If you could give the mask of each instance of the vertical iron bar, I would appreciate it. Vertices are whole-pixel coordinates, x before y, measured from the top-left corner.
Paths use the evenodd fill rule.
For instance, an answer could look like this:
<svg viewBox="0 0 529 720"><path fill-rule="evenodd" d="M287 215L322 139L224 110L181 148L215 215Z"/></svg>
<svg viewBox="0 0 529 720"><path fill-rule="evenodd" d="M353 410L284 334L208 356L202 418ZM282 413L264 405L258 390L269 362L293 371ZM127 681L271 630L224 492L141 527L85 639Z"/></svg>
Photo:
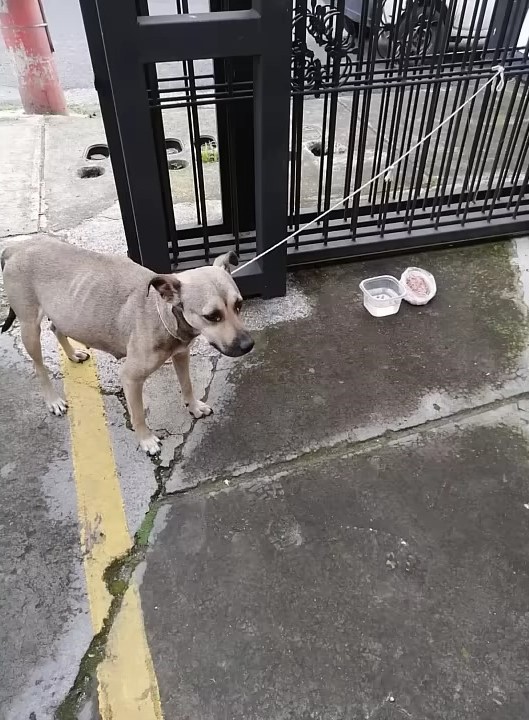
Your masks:
<svg viewBox="0 0 529 720"><path fill-rule="evenodd" d="M355 177L354 184L355 189L359 188L362 184L364 168L366 145L369 126L369 114L373 89L369 86L373 83L374 74L376 65L376 58L378 31L379 31L382 6L381 0L376 0L373 8L367 53L365 78L366 82L366 86L363 91L362 105ZM359 193L354 196L352 203L350 226L351 233L354 237L356 234L358 216L361 198Z"/></svg>
<svg viewBox="0 0 529 720"><path fill-rule="evenodd" d="M401 86L396 89L390 125L390 129L388 145L386 155L386 167L391 166L396 158L399 139L400 128L402 124L402 111L405 95L407 91L405 86ZM401 50L398 55L398 65L397 70L398 76L404 76L407 65L407 55ZM397 176L393 173L392 184L388 184L388 202L392 191L395 198L395 186L394 182ZM394 63L395 58L391 55L399 46L393 43L389 47L390 57ZM400 17L403 11L403 0L399 0L398 13L392 17ZM406 129L404 125L403 129L404 133Z"/></svg>
<svg viewBox="0 0 529 720"><path fill-rule="evenodd" d="M254 66L256 189L256 233L257 253L263 252L285 237L287 226L289 117L290 106L291 26L292 11L291 5L283 0L253 0L253 8L260 13L263 38L269 38L269 44L260 56L254 58ZM261 259L260 263L263 274L263 297L283 296L286 291L286 264L287 248L283 245Z"/></svg>
<svg viewBox="0 0 529 720"><path fill-rule="evenodd" d="M233 232L236 226L242 232L255 230L255 194L254 179L255 169L254 146L254 104L252 99L234 99L227 102L220 102L216 104L220 178L223 220L227 227ZM248 57L238 57L229 59L232 69L233 82L253 82L253 60ZM211 12L245 10L251 8L251 0L209 0ZM226 60L222 58L213 60L215 84L222 85L226 80ZM232 191L237 195L237 202L234 206ZM230 136L238 140L230 145ZM234 163L235 170L234 176L231 167ZM232 215L237 212L237 219Z"/></svg>
<svg viewBox="0 0 529 720"><path fill-rule="evenodd" d="M417 102L410 120L410 112L413 96L420 91L420 87L412 87L403 90L403 95L401 109L404 104L404 98L407 91L408 94L405 112L405 118L403 124L403 131L398 156L401 156L411 145L413 134L413 125L417 106ZM407 77L411 65L410 61L414 56L411 55L412 44L408 41L412 16L408 3L404 11L404 25L401 32L403 39L394 48L400 50L400 54L403 58L401 69L403 76ZM407 167L410 158L406 158L403 163L400 163L396 168L392 184L393 198L396 199L399 186L401 189L399 195L399 213L401 203ZM413 77L417 76L414 68ZM403 42L406 44L403 52ZM402 183L399 182L402 173ZM408 141L405 140L408 135Z"/></svg>
<svg viewBox="0 0 529 720"><path fill-rule="evenodd" d="M466 177L470 176L472 165L476 166L468 185L463 222L465 221L471 202L479 190L479 185L474 191L474 183L477 178L479 168L480 179L486 164L496 127L506 88L506 83L497 96L497 88L491 89L492 100L489 104L489 109L487 119L481 126L481 137L476 160L470 158L466 173ZM490 190L494 181L494 177L501 153L508 128L508 122L504 121L504 125L489 175L488 188L482 206L486 210ZM517 24L517 11L521 8L519 3L507 17L508 24L505 35L500 41L504 47L502 61L504 65L506 61L506 54L510 44L509 39L512 34L509 29L513 30ZM511 101L507 114L507 119L511 115L514 99L512 94ZM457 214L459 214L463 201L463 192L460 198ZM513 58L515 50L511 49L510 53Z"/></svg>
<svg viewBox="0 0 529 720"><path fill-rule="evenodd" d="M373 153L372 172L372 176L377 175L381 167L384 144L386 140L385 135L385 131L392 93L392 88L384 85L381 92L380 109L375 139L375 145ZM368 196L368 201L371 205L371 214L373 217L374 211L374 207L378 193L378 179L369 187ZM393 76L393 72L391 68L391 63L386 59L383 79L385 80ZM393 0L393 17L395 17L395 12L396 0ZM385 194L382 190L382 196Z"/></svg>
<svg viewBox="0 0 529 720"><path fill-rule="evenodd" d="M351 109L351 114L349 126L349 137L344 184L344 197L348 197L351 192L352 171L356 144L358 120L358 114L359 102L362 90L358 89L353 90ZM354 75L356 79L361 78L363 70L363 58L365 50L365 41L368 17L369 3L362 3L361 17L360 21L356 67ZM344 204L344 220L346 220L349 209L349 199Z"/></svg>
<svg viewBox="0 0 529 720"><path fill-rule="evenodd" d="M196 85L194 66L194 61L187 61L187 73L189 84L189 90L191 110L193 136L191 140L195 148L195 155L197 166L198 193L204 245L204 259L206 263L210 263L210 252L208 218L203 168L199 118L197 100L198 99ZM189 7L188 0L181 0L183 13L189 15Z"/></svg>
<svg viewBox="0 0 529 720"><path fill-rule="evenodd" d="M424 196L423 205L423 211L426 207L430 190L431 189L436 159L442 136L445 130L436 133L432 159ZM450 63L454 64L459 53L458 50L462 37L462 29L464 18L464 13L460 13L460 19L455 36L451 36L451 27L449 36L453 44L453 51L450 59ZM452 80L448 79L445 88L443 101L440 115L441 119L445 117L452 85ZM459 82L456 89L456 97L458 97L461 86ZM455 13L456 4L457 0L453 0L454 4L453 12ZM477 3L473 11L477 13ZM442 157L446 156L446 143L445 150ZM449 138L449 132L445 137ZM463 58L462 65L464 65ZM464 54L462 53L464 59Z"/></svg>
<svg viewBox="0 0 529 720"><path fill-rule="evenodd" d="M290 185L290 209L292 226L297 230L300 225L300 212L302 173L303 163L302 157L303 147L303 128L304 94L293 96L292 105L291 132ZM307 5L306 0L295 0L294 17L294 43L292 63L293 86L298 90L305 90L305 79L307 15ZM295 249L299 248L299 234L295 239Z"/></svg>
<svg viewBox="0 0 529 720"><path fill-rule="evenodd" d="M300 227L300 216L301 194L302 182L303 160L302 156L303 150L303 123L304 101L304 96L300 96L295 98L293 105L293 121L296 129L295 136L296 141L293 145L293 153L292 164L295 169L294 199L293 210L293 225L296 230ZM295 240L295 247L298 248L299 244L299 234Z"/></svg>
<svg viewBox="0 0 529 720"><path fill-rule="evenodd" d="M513 184L517 184L524 166L523 152L520 152L513 171L511 182ZM522 142L522 148L527 148L529 145L529 125L527 125Z"/></svg>
<svg viewBox="0 0 529 720"><path fill-rule="evenodd" d="M519 120L518 115L506 146L503 160L495 186L488 214L488 222L492 219L493 213L502 191L505 186L505 181L509 165L512 158L513 144L513 138L515 134L516 125ZM495 169L494 167L488 186L487 192L483 201L483 209L486 210L489 195L492 191L493 180ZM508 130L510 111L505 120L502 134ZM503 143L500 139L495 160L499 159L500 149ZM514 99L518 88L518 84L515 92L513 91L511 103Z"/></svg>
<svg viewBox="0 0 529 720"><path fill-rule="evenodd" d="M232 231L235 242L235 250L238 255L240 252L240 219L238 193L237 168L237 143L234 134L234 130L231 123L232 117L232 113L228 113L226 118L227 124L228 158L229 178L230 182L229 187L229 198L231 206L231 219ZM225 62L225 69L227 78L228 94L232 94L234 77L233 59L227 59Z"/></svg>
<svg viewBox="0 0 529 720"><path fill-rule="evenodd" d="M182 61L182 71L184 79L185 99L187 121L190 144L190 150L193 181L196 213L197 217L197 224L202 226L202 219L200 211L200 204L198 184L198 174L196 153L196 149L193 137L193 123L190 100L189 87L189 80L188 65L187 61ZM176 10L177 14L183 14L182 0L176 0Z"/></svg>
<svg viewBox="0 0 529 720"><path fill-rule="evenodd" d="M519 212L520 206L523 198L527 190L529 182L529 166L526 171L525 177L519 192L518 199L514 208L513 214L513 218L516 218Z"/></svg>
<svg viewBox="0 0 529 720"><path fill-rule="evenodd" d="M409 186L409 192L405 212L405 220L408 224L408 230L411 231L416 204L412 204L412 197L416 200L420 192L423 174L429 147L429 140L414 152L414 158ZM440 84L427 82L423 98L421 117L418 134L419 139L425 135L433 128ZM424 29L424 40L422 49L421 66L425 68L426 51L430 48L427 44L430 34L434 15L437 7L436 0L429 0L429 12ZM438 67L442 65L443 54L439 50L440 46L444 47L438 34L430 58L430 66L425 69L433 74L436 49L438 56ZM421 97L421 83L417 88L417 100ZM432 101L429 100L433 89ZM441 7L438 12L441 16ZM419 38L423 37L420 33Z"/></svg>
<svg viewBox="0 0 529 720"><path fill-rule="evenodd" d="M487 132L488 138L486 144L482 144L479 157L476 163L470 183L469 191L474 194L473 202L477 200L477 195L480 189L482 179L494 134L493 132ZM520 78L518 76L515 81L515 86L511 93L511 98L507 113L507 121L510 117L513 111L520 82ZM497 119L503 100L504 92L502 91L497 106L496 114L493 126L495 128ZM506 135L508 131L508 122L503 123L502 137L499 142L499 146L502 146ZM519 118L523 103L523 99L518 104L518 110L515 117ZM518 122L516 120L511 137L511 141L519 127ZM506 152L507 154L511 146L511 142L509 142ZM523 96L527 88L524 84L524 91ZM489 175L489 189L490 187L490 173ZM467 202L471 201L469 196Z"/></svg>
<svg viewBox="0 0 529 720"><path fill-rule="evenodd" d="M334 150L335 150L336 127L338 98L338 92L331 93L329 120L329 133L328 148L325 167L326 171L325 184L324 210L329 209L331 202ZM331 83L333 87L338 87L340 83L342 53L341 49L343 41L344 15L344 4L345 0L337 0L337 15L335 16L334 29L335 34L334 41L335 48L332 60L332 66ZM328 216L324 219L323 228L324 243L327 245L329 225L329 219Z"/></svg>
<svg viewBox="0 0 529 720"><path fill-rule="evenodd" d="M391 172L382 178L381 199L379 207L378 226L380 229L380 237L383 238L385 233L385 229L387 216L388 203L389 203L391 191L392 174Z"/></svg>
<svg viewBox="0 0 529 720"><path fill-rule="evenodd" d="M504 175L499 182L504 184L509 173L510 167L519 138L522 129L523 121L526 115L529 103L529 84L524 81L522 95L519 102L513 129L510 140L508 149L506 154L508 157ZM524 61L527 62L529 54L529 40L524 51ZM516 78L516 92L518 91L520 78ZM511 176L511 184L513 177ZM526 129L529 131L529 127Z"/></svg>
<svg viewBox="0 0 529 720"><path fill-rule="evenodd" d="M516 94L519 83L519 78L517 78L517 84L512 92L511 97L501 131L496 150L489 173L489 178L485 195L482 201L483 210L485 211L488 205L488 201L492 192L492 188L494 184L499 188L500 182L494 180L496 172L502 152L504 153L504 159L501 167L503 169L508 150L508 142L506 145L506 139L509 128L509 121L512 115L513 108L516 100ZM494 133L498 123L498 119L504 95L505 87L500 92L499 97L496 103L496 110L491 130L488 134L488 140L483 153L486 157L489 153ZM476 202L479 186L475 187L471 183L466 204L469 205L471 201ZM486 161L482 161L483 167ZM471 196L474 191L474 197Z"/></svg>
<svg viewBox="0 0 529 720"><path fill-rule="evenodd" d="M321 151L320 158L318 182L318 199L317 204L318 214L322 213L323 181L327 153L329 150L327 136L327 128L329 109L329 94L324 91L324 96L322 120ZM326 62L324 75L325 79L329 78L331 65L331 56L328 51L326 54ZM315 92L315 97L319 97L318 96Z"/></svg>
<svg viewBox="0 0 529 720"><path fill-rule="evenodd" d="M408 140L406 146L406 152L411 148L413 141L413 131L420 102L422 82L420 82L410 89L408 108L408 113L413 99L413 107L411 120L409 124ZM406 177L407 171L412 155L408 155L397 169L397 179L401 170L402 172L402 180L399 193L399 205L403 204L403 198L406 181ZM424 12L421 16L419 26L419 39L425 32L425 41L427 36L427 30L430 24L435 5L432 0L429 9L429 14L428 18ZM426 58L427 43L424 41L420 54L412 56L415 60L415 66L413 69L413 77L421 76L422 70L417 68L417 65L424 66ZM418 147L413 154L413 162L412 169L408 191L408 197L411 196L414 178L420 151ZM421 136L425 115L424 108L428 100L429 92L429 85L422 110L419 137ZM408 19L407 24L408 29L412 18L414 5L413 4L407 8ZM414 29L410 29L410 41L407 46L411 49L411 38Z"/></svg>
<svg viewBox="0 0 529 720"><path fill-rule="evenodd" d="M420 194L430 147L430 140L427 140L422 147L417 150L416 158L420 157L417 172L412 175L410 194L406 209L406 215L409 230L411 231ZM434 60L437 55L437 63L434 74L438 77L442 74L442 66L449 40L455 12L455 1L452 1L445 19L443 36L437 34L432 53L432 72L434 68ZM433 88L427 119L425 110L428 106L428 101L432 85L428 83L424 104L424 108L419 133L419 137L427 136L433 129L436 121L436 115L441 87L441 83L436 83ZM439 22L442 18L444 10L440 9ZM415 187L412 198L412 187Z"/></svg>
<svg viewBox="0 0 529 720"><path fill-rule="evenodd" d="M500 182L505 185L510 168L521 132L524 116L525 118L529 105L529 85L524 82L521 98L519 102L514 124L513 130L506 155L508 159L505 169L505 173Z"/></svg>
<svg viewBox="0 0 529 720"><path fill-rule="evenodd" d="M515 102L518 98L518 110L515 116L513 128L506 146L502 165L500 169L488 215L488 221L491 219L505 183L527 107L529 97L527 81L523 83L523 89L519 100L518 92L522 81L521 77L517 76L511 89L511 99L504 123L502 135L499 139L495 162L491 176L493 177L500 152L504 145L505 137ZM505 46L510 46L510 55L512 60L518 52L517 47L518 35L529 8L529 0L519 3L520 16L515 19L510 36L510 42L505 42ZM485 210L492 187L492 177L489 182L483 205ZM527 61L529 50L529 40L523 52L524 61Z"/></svg>
<svg viewBox="0 0 529 720"><path fill-rule="evenodd" d="M470 169L473 163L478 147L484 136L484 119L487 114L487 126L490 121L494 103L488 104L492 91L490 83L480 97L480 113L475 134L473 138L468 160L468 163L459 197L457 214L459 215L463 196L469 191ZM493 47L494 49L491 64L497 63L499 56L499 48L503 40L509 19L509 14L504 12L502 4L505 0L496 0L496 4L494 9L495 17L491 26L495 30L497 26L501 26L500 33L489 30L490 41L486 48ZM463 160L463 155L477 98L474 98L469 105L458 157L455 167L451 190L449 196L449 204L451 204L455 191L460 166ZM479 81L477 81L475 89L479 88ZM484 11L487 3L483 3ZM481 24L478 31L481 32ZM465 211L464 219L467 213Z"/></svg>
<svg viewBox="0 0 529 720"><path fill-rule="evenodd" d="M447 136L450 140L445 149L434 200L431 213L431 219L435 218L435 229L439 227L446 189L449 181L449 173L456 147L463 112L467 112L467 124L473 107L473 101L467 111L462 111L449 122ZM475 63L478 50L481 30L486 9L486 3L484 2L474 7L469 35L465 47L465 52L462 65L470 74ZM461 101L467 97L470 80L464 80L458 84L456 96L453 103L452 112L456 110ZM473 92L477 91L480 82L478 78L474 84ZM460 156L464 147L464 141L461 141ZM479 9L477 28L474 24ZM472 45L469 53L469 46L472 39ZM454 171L456 178L458 170ZM435 206L438 202L437 212Z"/></svg>

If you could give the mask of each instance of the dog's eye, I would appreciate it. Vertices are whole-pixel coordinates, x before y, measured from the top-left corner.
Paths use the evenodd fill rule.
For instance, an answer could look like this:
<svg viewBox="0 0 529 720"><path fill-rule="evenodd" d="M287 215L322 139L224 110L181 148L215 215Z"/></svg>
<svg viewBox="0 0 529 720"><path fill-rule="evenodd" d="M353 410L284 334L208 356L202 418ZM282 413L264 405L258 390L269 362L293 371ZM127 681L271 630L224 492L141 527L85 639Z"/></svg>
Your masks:
<svg viewBox="0 0 529 720"><path fill-rule="evenodd" d="M215 311L203 317L209 322L216 323L221 321L222 320L222 316L220 312L219 311Z"/></svg>
<svg viewBox="0 0 529 720"><path fill-rule="evenodd" d="M240 312L242 308L242 300L237 300L234 306L234 309L237 314L240 313Z"/></svg>

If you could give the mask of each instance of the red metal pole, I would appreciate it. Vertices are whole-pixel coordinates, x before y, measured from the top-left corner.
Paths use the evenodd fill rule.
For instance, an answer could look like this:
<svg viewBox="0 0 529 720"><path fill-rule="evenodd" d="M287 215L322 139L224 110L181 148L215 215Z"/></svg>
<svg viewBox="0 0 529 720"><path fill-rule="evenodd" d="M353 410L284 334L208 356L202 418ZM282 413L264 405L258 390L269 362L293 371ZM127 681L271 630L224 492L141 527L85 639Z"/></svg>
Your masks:
<svg viewBox="0 0 529 720"><path fill-rule="evenodd" d="M53 56L53 49L43 11L39 0L0 0L0 28L7 48L13 60L17 73L20 95L25 112L32 114L67 114L66 102L59 80Z"/></svg>

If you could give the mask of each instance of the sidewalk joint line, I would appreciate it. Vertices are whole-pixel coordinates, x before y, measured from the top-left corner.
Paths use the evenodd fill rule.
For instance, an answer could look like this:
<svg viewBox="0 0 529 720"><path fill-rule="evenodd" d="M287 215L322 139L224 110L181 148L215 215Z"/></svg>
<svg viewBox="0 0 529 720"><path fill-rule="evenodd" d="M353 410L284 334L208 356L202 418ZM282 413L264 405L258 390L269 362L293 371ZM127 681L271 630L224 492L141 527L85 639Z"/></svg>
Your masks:
<svg viewBox="0 0 529 720"><path fill-rule="evenodd" d="M529 390L451 413L440 418L431 419L398 429L389 429L379 434L359 440L347 438L330 445L326 445L304 450L300 454L289 457L284 456L268 463L264 463L259 467L253 467L247 471L243 470L234 475L227 469L213 476L206 477L195 486L164 494L163 498L167 499L184 494L206 494L220 489L224 490L236 488L248 480L259 479L266 481L268 475L275 475L311 465L319 465L331 459L363 454L374 448L381 448L417 435L423 435L433 430L442 429L466 420L471 420L489 412L511 405L518 407L518 402L529 398ZM224 485L227 479L230 484L229 489Z"/></svg>

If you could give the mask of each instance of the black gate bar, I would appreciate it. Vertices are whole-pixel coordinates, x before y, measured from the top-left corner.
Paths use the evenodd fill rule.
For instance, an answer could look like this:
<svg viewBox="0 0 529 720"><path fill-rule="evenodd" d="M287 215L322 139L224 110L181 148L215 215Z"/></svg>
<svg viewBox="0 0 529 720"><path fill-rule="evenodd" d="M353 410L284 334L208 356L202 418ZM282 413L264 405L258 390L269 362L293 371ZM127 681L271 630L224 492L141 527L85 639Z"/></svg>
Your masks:
<svg viewBox="0 0 529 720"><path fill-rule="evenodd" d="M249 56L259 54L262 50L261 16L254 9L238 11L223 11L212 13L186 14L161 16L146 16L137 18L137 30L135 36L140 62L156 62L205 59L224 57Z"/></svg>

